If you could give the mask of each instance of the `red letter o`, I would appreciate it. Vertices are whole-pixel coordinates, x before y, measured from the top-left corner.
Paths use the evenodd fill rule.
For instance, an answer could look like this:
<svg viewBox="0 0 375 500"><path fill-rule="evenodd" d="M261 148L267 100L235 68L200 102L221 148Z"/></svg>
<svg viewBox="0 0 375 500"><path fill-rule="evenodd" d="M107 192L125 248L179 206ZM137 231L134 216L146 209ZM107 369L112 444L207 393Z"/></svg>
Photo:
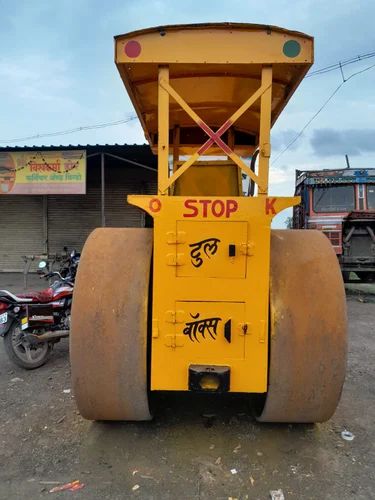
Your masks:
<svg viewBox="0 0 375 500"><path fill-rule="evenodd" d="M212 204L212 212L215 217L220 217L224 214L225 208L224 202L221 200L214 200ZM219 213L218 210L217 212L215 207L216 207L219 206Z"/></svg>

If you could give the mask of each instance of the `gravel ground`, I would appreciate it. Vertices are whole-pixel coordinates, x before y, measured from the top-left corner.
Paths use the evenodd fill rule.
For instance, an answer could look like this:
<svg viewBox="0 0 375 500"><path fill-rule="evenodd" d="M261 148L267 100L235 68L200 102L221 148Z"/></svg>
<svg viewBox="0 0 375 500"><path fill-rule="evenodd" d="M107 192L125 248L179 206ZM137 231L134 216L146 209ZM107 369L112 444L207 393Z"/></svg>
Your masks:
<svg viewBox="0 0 375 500"><path fill-rule="evenodd" d="M348 299L350 334L348 373L341 402L335 416L327 423L315 425L268 425L256 423L250 415L248 398L220 397L201 397L189 394L163 396L158 403L157 419L150 423L113 424L93 423L83 420L77 413L70 387L68 344L66 340L57 345L48 364L35 371L26 371L11 365L0 344L0 499L76 498L93 500L138 498L153 499L229 499L269 499L271 490L282 489L285 499L375 499L375 426L375 371L373 362L375 354L375 305L370 296L362 295ZM86 486L77 492L48 493L53 486L79 479ZM342 440L341 432L346 429L355 434L352 442ZM0 283L0 289L13 283L9 276Z"/></svg>

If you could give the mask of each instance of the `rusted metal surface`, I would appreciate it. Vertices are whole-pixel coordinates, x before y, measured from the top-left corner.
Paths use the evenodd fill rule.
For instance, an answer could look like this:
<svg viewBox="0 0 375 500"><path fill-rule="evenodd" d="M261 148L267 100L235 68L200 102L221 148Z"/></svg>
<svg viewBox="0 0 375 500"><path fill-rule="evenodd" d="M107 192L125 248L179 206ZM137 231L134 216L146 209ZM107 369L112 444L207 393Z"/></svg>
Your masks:
<svg viewBox="0 0 375 500"><path fill-rule="evenodd" d="M318 231L281 230L272 232L271 248L270 353L269 376L269 386L264 408L257 420L265 422L322 422L328 420L333 414L339 401L345 376L347 348L347 323L345 293L342 278L336 256L327 238Z"/></svg>
<svg viewBox="0 0 375 500"><path fill-rule="evenodd" d="M82 253L77 275L72 308L72 323L70 343L70 351L73 389L78 408L83 417L92 420L147 420L151 418L148 403L147 378L147 316L152 244L152 230L141 228L101 229L94 231L87 240Z"/></svg>

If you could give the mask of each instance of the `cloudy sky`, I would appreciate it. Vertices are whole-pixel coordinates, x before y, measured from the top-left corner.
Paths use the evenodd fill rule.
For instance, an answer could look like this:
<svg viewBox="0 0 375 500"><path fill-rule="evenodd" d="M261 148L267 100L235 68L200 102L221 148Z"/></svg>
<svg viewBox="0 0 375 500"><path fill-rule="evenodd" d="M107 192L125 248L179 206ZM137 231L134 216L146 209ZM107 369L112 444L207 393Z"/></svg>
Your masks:
<svg viewBox="0 0 375 500"><path fill-rule="evenodd" d="M47 138L13 142L8 140L123 119L133 115L133 110L113 62L113 36L140 28L164 24L227 21L272 24L305 32L315 37L315 70L361 55L375 52L375 0L369 0L230 0L121 0L0 0L0 145L20 145L108 143L143 143L143 134L136 120L122 125ZM339 70L305 79L275 126L273 132L273 161L271 173L271 194L292 195L295 169L328 168L345 167L344 153L348 153L352 167L375 166L375 67L348 80L290 148L280 156L281 152L298 134L343 80ZM344 67L344 78L375 64L374 57Z"/></svg>

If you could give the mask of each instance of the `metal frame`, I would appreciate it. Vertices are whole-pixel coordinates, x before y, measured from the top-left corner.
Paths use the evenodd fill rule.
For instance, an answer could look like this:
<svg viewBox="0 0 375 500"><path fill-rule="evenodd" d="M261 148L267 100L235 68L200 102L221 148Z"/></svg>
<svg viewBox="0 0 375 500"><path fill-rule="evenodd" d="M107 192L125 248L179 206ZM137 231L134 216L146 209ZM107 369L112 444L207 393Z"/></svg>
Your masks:
<svg viewBox="0 0 375 500"><path fill-rule="evenodd" d="M251 95L239 109L232 114L215 133L169 84L169 66L159 66L158 79L158 188L159 194L165 195L169 193L169 190L179 177L185 173L191 165L195 163L214 143L244 172L258 185L258 191L260 195L267 195L268 189L269 160L271 151L270 142L272 94L272 66L262 66L261 77L261 85L255 93ZM169 102L171 96L192 119L209 137L205 143L186 161L176 170L175 166L178 153L178 143L176 146L177 133L174 131L174 165L173 174L169 177ZM233 150L229 145L224 143L221 136L260 98L259 151L259 165L258 174L254 173Z"/></svg>
<svg viewBox="0 0 375 500"><path fill-rule="evenodd" d="M101 180L101 227L106 227L105 210L105 156L111 157L129 164L151 171L156 172L156 169L135 161L116 155L110 153L102 152L98 152L86 156L86 158L91 158L96 156L100 156Z"/></svg>

